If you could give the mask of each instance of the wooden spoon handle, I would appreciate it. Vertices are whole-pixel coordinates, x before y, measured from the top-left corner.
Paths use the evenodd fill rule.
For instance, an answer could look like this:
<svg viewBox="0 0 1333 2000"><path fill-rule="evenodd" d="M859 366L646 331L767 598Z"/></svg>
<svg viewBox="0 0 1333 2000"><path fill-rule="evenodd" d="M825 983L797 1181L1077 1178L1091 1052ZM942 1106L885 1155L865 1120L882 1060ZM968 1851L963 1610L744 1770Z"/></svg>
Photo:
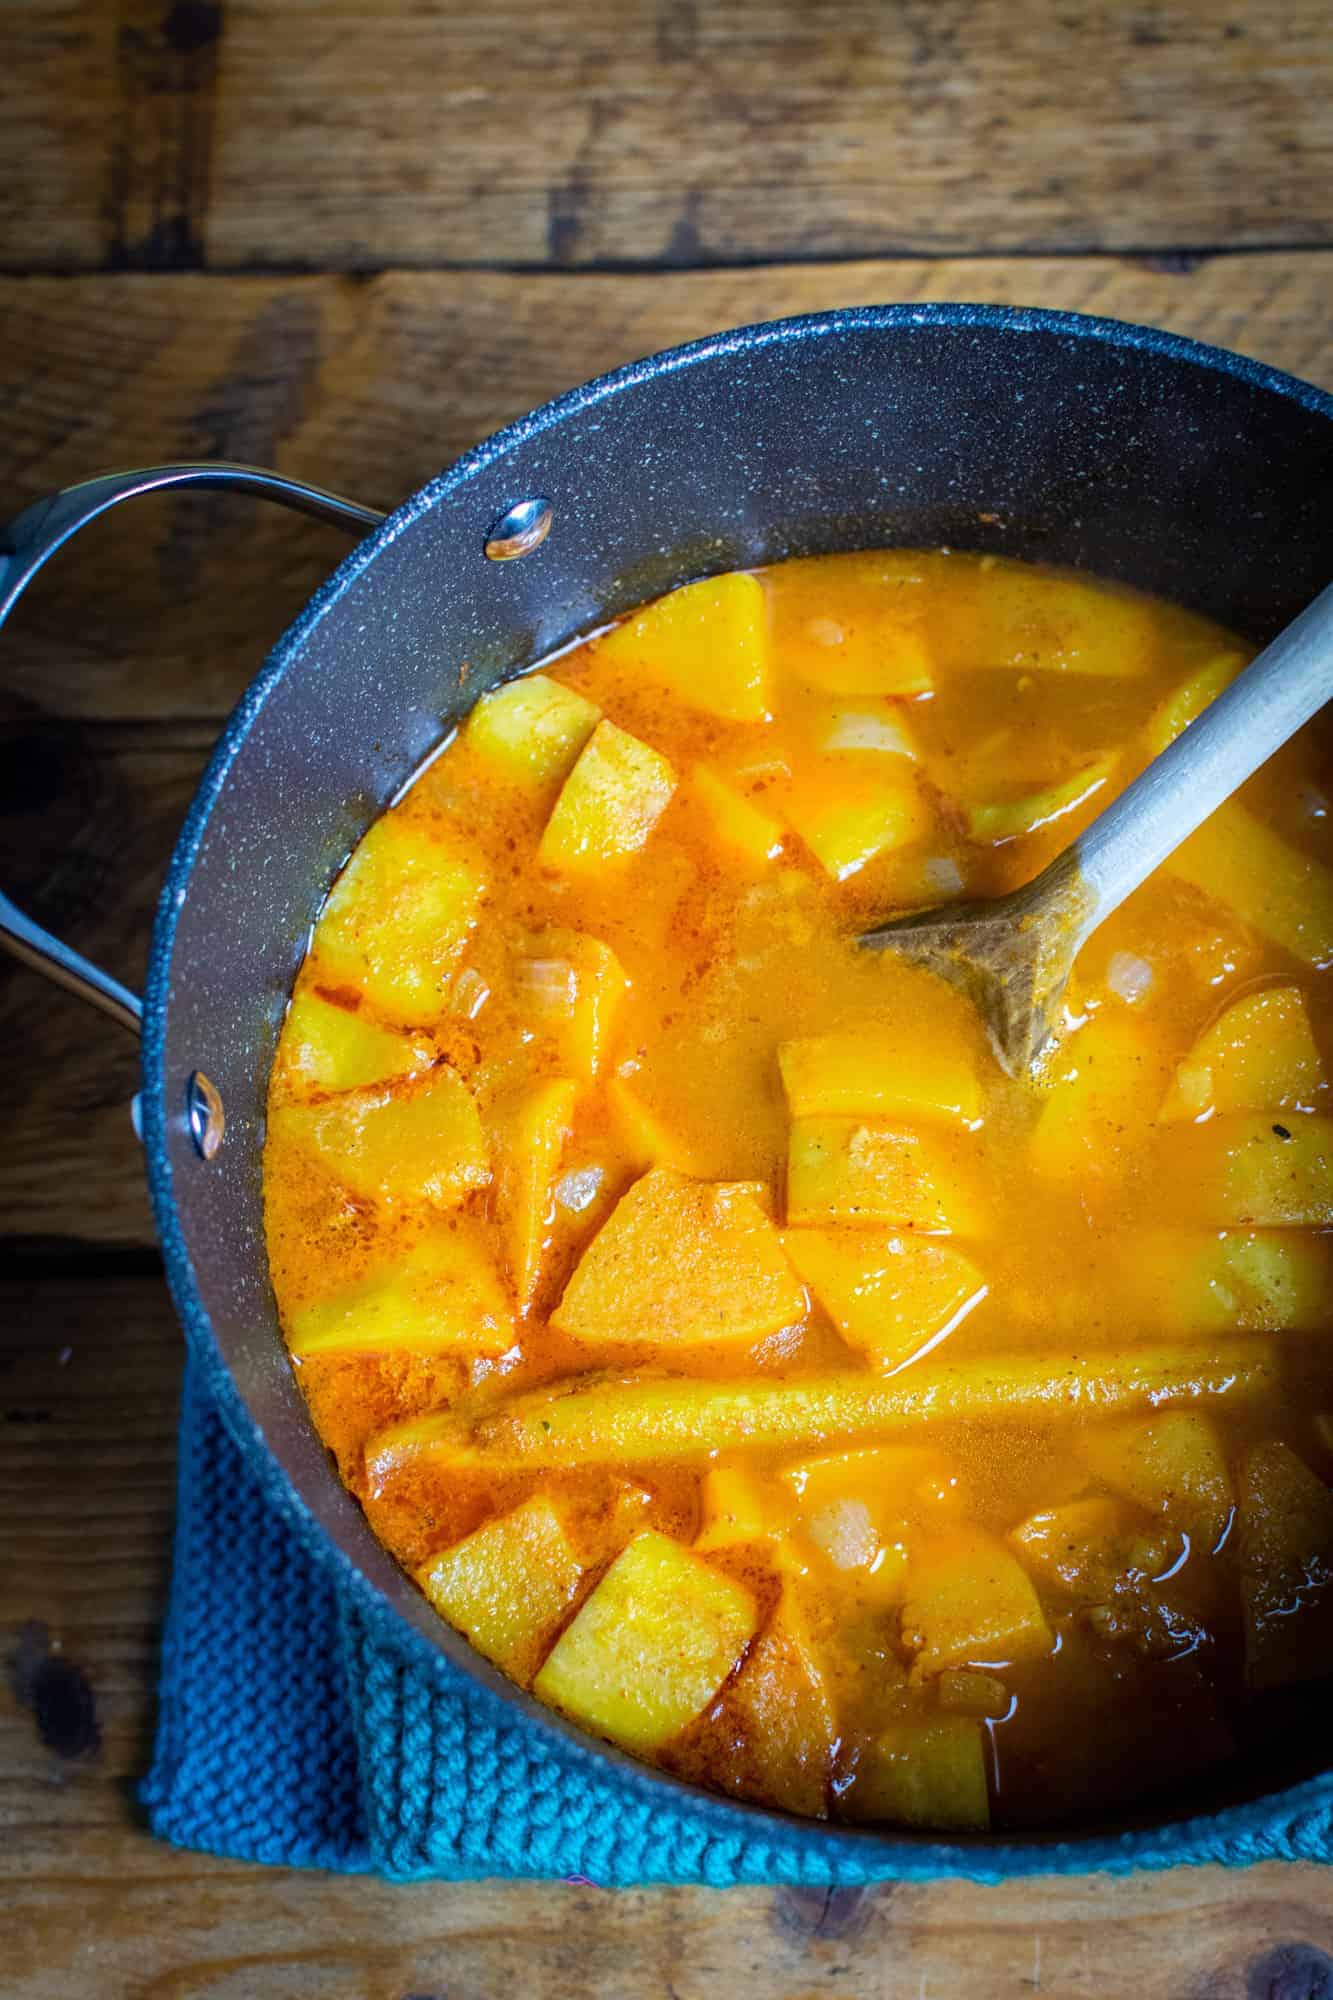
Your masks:
<svg viewBox="0 0 1333 2000"><path fill-rule="evenodd" d="M1079 933L1085 937L1333 695L1333 588L1330 584L1081 835L1061 862L1075 861L1089 904Z"/></svg>

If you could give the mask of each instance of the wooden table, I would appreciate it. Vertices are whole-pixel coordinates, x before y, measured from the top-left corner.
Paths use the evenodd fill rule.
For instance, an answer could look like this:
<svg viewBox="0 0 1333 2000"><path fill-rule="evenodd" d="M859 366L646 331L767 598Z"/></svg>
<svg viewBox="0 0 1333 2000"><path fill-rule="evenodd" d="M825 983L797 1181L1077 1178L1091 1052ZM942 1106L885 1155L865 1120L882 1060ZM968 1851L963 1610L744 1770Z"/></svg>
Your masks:
<svg viewBox="0 0 1333 2000"><path fill-rule="evenodd" d="M871 300L984 299L1067 307L1163 324L1331 383L1333 121L1327 0L1195 0L1059 10L1026 0L567 0L488 12L454 0L30 0L7 15L0 69L0 359L4 511L96 469L183 456L251 459L387 505L503 420L619 360L738 321ZM149 1751L154 1670L169 1551L179 1341L160 1279L128 1111L136 1065L129 1039L7 962L0 965L0 1212L7 1241L0 1329L0 1608L11 1683L0 1701L0 1985L9 2000L131 1995L218 2000L484 2000L506 1991L572 2000L840 1994L854 2000L1069 1994L1303 2000L1333 1990L1333 1875L1301 1867L819 1895L781 1891L607 1893L554 1885L401 1888L202 1860L149 1841L132 1796ZM268 647L341 552L333 532L217 496L162 498L97 526L32 589L4 638L0 878L28 907L130 981L140 976L155 886L214 731Z"/></svg>

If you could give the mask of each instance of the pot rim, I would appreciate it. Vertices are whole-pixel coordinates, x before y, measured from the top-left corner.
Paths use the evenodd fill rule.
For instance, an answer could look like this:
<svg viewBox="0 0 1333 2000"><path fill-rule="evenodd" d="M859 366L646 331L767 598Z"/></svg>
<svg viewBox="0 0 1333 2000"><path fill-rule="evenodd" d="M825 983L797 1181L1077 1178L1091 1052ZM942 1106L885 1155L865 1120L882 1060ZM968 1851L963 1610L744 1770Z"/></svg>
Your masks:
<svg viewBox="0 0 1333 2000"><path fill-rule="evenodd" d="M820 1822L718 1793L646 1764L586 1732L504 1677L429 1609L407 1576L385 1553L388 1569L379 1583L332 1538L275 1454L217 1348L176 1207L167 1139L181 1115L168 1105L164 1056L175 936L193 867L234 761L270 694L321 622L365 570L416 521L496 461L567 419L623 391L679 369L787 342L808 342L856 332L971 328L1051 335L1148 353L1237 379L1333 422L1333 394L1261 362L1175 333L1104 317L1036 308L966 303L927 303L842 308L741 326L643 357L564 392L480 441L399 505L343 559L277 643L227 719L185 818L165 875L153 930L144 994L142 1061L143 1135L147 1180L169 1288L192 1356L203 1357L211 1393L266 1491L320 1563L372 1618L391 1613L394 1638L414 1648L422 1670L443 1660L469 1677L473 1694L490 1699L499 1722L525 1720L566 1765L615 1777L644 1801L695 1819L721 1842L766 1842L771 1848L814 1847L865 1875L925 1880L951 1874L993 1881L1019 1873L1112 1871L1166 1864L1174 1855L1139 1851L1143 1837L1171 1831L1176 1844L1227 1845L1237 1856L1280 1815L1289 1819L1327 1804L1327 1773L1272 1790L1267 1782L1215 1784L1224 1801L1210 1808L1211 1779L1188 1806L1148 1806L1021 1834L957 1834Z"/></svg>

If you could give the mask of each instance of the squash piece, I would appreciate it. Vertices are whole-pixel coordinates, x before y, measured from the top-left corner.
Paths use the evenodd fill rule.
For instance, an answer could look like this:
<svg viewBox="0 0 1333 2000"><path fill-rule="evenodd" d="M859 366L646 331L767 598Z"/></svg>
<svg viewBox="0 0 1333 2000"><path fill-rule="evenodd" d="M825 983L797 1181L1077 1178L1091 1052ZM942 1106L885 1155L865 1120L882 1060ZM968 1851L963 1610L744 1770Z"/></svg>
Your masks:
<svg viewBox="0 0 1333 2000"><path fill-rule="evenodd" d="M973 607L965 643L955 642L949 649L950 664L969 669L1004 668L1098 678L1138 678L1150 672L1157 662L1159 613L1148 600L1070 576L1051 578L1023 564L1001 562L968 578L958 575L957 589L972 585Z"/></svg>
<svg viewBox="0 0 1333 2000"><path fill-rule="evenodd" d="M1037 832L1083 807L1104 790L1117 761L1117 754L1108 753L1080 769L1067 779L1011 800L964 804L963 811L968 834L973 841L997 845Z"/></svg>
<svg viewBox="0 0 1333 2000"><path fill-rule="evenodd" d="M985 1831L989 1825L989 1802L982 1725L966 1715L939 1714L926 1717L905 1716L890 1723L872 1742L859 1761L853 1783L840 1803L840 1813L859 1822L885 1822L944 1831Z"/></svg>
<svg viewBox="0 0 1333 2000"><path fill-rule="evenodd" d="M1163 1128L1157 1136L1156 1157L1163 1204L1175 1206L1201 1225L1219 1228L1327 1228L1333 1224L1333 1120L1301 1113L1275 1119L1269 1115L1237 1114L1215 1118L1202 1125L1177 1124Z"/></svg>
<svg viewBox="0 0 1333 2000"><path fill-rule="evenodd" d="M769 720L767 688L770 650L768 608L763 586L752 574L733 572L685 585L648 605L595 643L599 660L632 667L669 688L685 705L729 721L759 723Z"/></svg>
<svg viewBox="0 0 1333 2000"><path fill-rule="evenodd" d="M491 1180L489 1152L473 1096L461 1077L446 1064L438 1063L421 1077L371 1086L306 1105L281 1107L273 1113L272 1125L312 1148L342 1184L364 1198L390 1202L422 1200L450 1208Z"/></svg>
<svg viewBox="0 0 1333 2000"><path fill-rule="evenodd" d="M505 683L479 699L468 718L463 738L474 750L514 780L537 793L565 778L600 718L600 710L584 696L539 672Z"/></svg>
<svg viewBox="0 0 1333 2000"><path fill-rule="evenodd" d="M839 696L917 697L933 691L935 663L909 589L901 590L890 583L887 589L858 592L859 603L848 599L851 614L837 619L823 615L805 619L784 646L795 672L805 684Z"/></svg>
<svg viewBox="0 0 1333 2000"><path fill-rule="evenodd" d="M995 1538L972 1528L959 1528L949 1535L918 1545L910 1556L902 1618L902 1641L916 1656L912 1675L916 1680L948 1668L1016 1662L1049 1654L1053 1639L1029 1577L1014 1556Z"/></svg>
<svg viewBox="0 0 1333 2000"><path fill-rule="evenodd" d="M629 1084L614 1075L605 1086L605 1103L610 1114L618 1147L627 1161L640 1173L651 1167L667 1167L686 1174L693 1172L696 1163L686 1142L670 1130Z"/></svg>
<svg viewBox="0 0 1333 2000"><path fill-rule="evenodd" d="M1333 1317L1333 1244L1326 1235L1250 1232L1227 1234L1216 1239L1216 1256L1220 1270L1213 1287L1237 1302L1230 1324L1247 1331L1316 1333L1326 1328Z"/></svg>
<svg viewBox="0 0 1333 2000"><path fill-rule="evenodd" d="M1090 1186L1113 1181L1124 1171L1126 1152L1136 1150L1161 1101L1162 1066L1155 1044L1141 1022L1124 1010L1104 1008L1058 1044L1047 1061L1040 1112L1030 1135L1028 1159L1033 1170L1045 1179Z"/></svg>
<svg viewBox="0 0 1333 2000"><path fill-rule="evenodd" d="M559 1080L523 1087L503 1100L496 1111L496 1203L504 1238L519 1314L528 1312L539 1285L549 1232L554 1220L552 1189L571 1128L576 1092L573 1082Z"/></svg>
<svg viewBox="0 0 1333 2000"><path fill-rule="evenodd" d="M675 790L675 774L667 759L643 742L605 719L599 722L566 779L539 843L536 857L541 868L586 878L624 861L642 849Z"/></svg>
<svg viewBox="0 0 1333 2000"><path fill-rule="evenodd" d="M1225 652L1215 656L1200 667L1154 709L1144 732L1146 749L1151 757L1155 757L1168 747L1240 673L1247 663L1244 655L1237 652Z"/></svg>
<svg viewBox="0 0 1333 2000"><path fill-rule="evenodd" d="M1061 1590L1076 1598L1097 1604L1111 1598L1135 1558L1135 1543L1147 1545L1132 1509L1123 1499L1095 1497L1036 1512L1008 1534L1009 1544L1029 1572L1044 1588Z"/></svg>
<svg viewBox="0 0 1333 2000"><path fill-rule="evenodd" d="M1248 1682L1258 1690L1327 1677L1333 1655L1333 1495L1288 1445L1274 1440L1254 1446L1241 1457L1237 1472L1238 1531Z"/></svg>
<svg viewBox="0 0 1333 2000"><path fill-rule="evenodd" d="M283 1079L290 1084L322 1091L345 1091L425 1069L434 1061L434 1051L428 1040L381 1027L361 1013L330 1002L307 986L294 995L284 1025L278 1051Z"/></svg>
<svg viewBox="0 0 1333 2000"><path fill-rule="evenodd" d="M530 1021L565 1073L584 1082L595 1077L606 1055L630 983L613 949L592 935L555 927L533 934L524 941L515 963L515 985Z"/></svg>
<svg viewBox="0 0 1333 2000"><path fill-rule="evenodd" d="M970 1716L977 1720L1004 1720L1011 1710L1012 1698L1003 1683L994 1676L967 1670L949 1670L939 1675L936 1685L937 1697L940 1708L947 1712Z"/></svg>
<svg viewBox="0 0 1333 2000"><path fill-rule="evenodd" d="M453 1226L427 1237L394 1264L355 1285L308 1304L287 1317L288 1346L296 1357L349 1353L492 1356L506 1352L514 1338L512 1311L497 1271L487 1233L467 1218L458 1218Z"/></svg>
<svg viewBox="0 0 1333 2000"><path fill-rule="evenodd" d="M533 1683L536 1694L598 1733L633 1751L650 1752L666 1744L710 1702L735 1668L759 1621L749 1592L665 1535L649 1530L635 1537L612 1565L553 1648Z"/></svg>
<svg viewBox="0 0 1333 2000"><path fill-rule="evenodd" d="M1260 934L1309 966L1322 969L1333 963L1333 870L1289 844L1235 800L1226 803L1161 864L1166 873L1190 883L1235 913Z"/></svg>
<svg viewBox="0 0 1333 2000"><path fill-rule="evenodd" d="M782 1512L770 1487L742 1466L711 1467L704 1477L701 1492L701 1523L692 1545L698 1552L745 1543L771 1540L782 1532Z"/></svg>
<svg viewBox="0 0 1333 2000"><path fill-rule="evenodd" d="M893 1038L868 1031L798 1039L780 1043L776 1054L791 1116L861 1116L928 1113L974 1124L982 1117L981 1087L973 1065L958 1048L924 1039Z"/></svg>
<svg viewBox="0 0 1333 2000"><path fill-rule="evenodd" d="M860 870L872 858L922 840L931 828L932 817L910 765L904 762L877 769L873 776L853 776L841 764L796 784L784 799L785 816L830 877L841 882Z"/></svg>
<svg viewBox="0 0 1333 2000"><path fill-rule="evenodd" d="M1233 1336L1212 1342L1138 1343L1117 1352L1026 1353L931 1365L928 1361L888 1378L860 1370L774 1381L721 1381L641 1375L570 1383L517 1396L474 1424L449 1413L414 1418L369 1440L366 1460L373 1480L422 1455L441 1467L493 1473L585 1464L645 1464L698 1460L731 1448L804 1450L914 1433L938 1422L986 1420L1001 1423L1059 1423L1085 1412L1106 1415L1215 1400L1236 1406L1273 1392L1279 1375L1272 1342L1261 1336Z"/></svg>
<svg viewBox="0 0 1333 2000"><path fill-rule="evenodd" d="M1302 992L1295 986L1275 986L1245 995L1231 1003L1211 1026L1200 1035L1178 1069L1159 1114L1165 1120L1197 1119L1211 1113L1277 1110L1307 1105L1328 1085L1322 1061L1314 1041Z"/></svg>
<svg viewBox="0 0 1333 2000"><path fill-rule="evenodd" d="M705 823L711 847L723 858L748 873L760 872L780 853L784 836L782 826L704 764L694 765L690 775L690 794Z"/></svg>
<svg viewBox="0 0 1333 2000"><path fill-rule="evenodd" d="M572 1339L595 1343L688 1344L700 1341L753 1341L806 1317L807 1297L783 1252L779 1235L753 1194L744 1188L692 1181L668 1169L654 1169L630 1187L582 1257L550 1322Z"/></svg>
<svg viewBox="0 0 1333 2000"><path fill-rule="evenodd" d="M584 1572L571 1546L563 1520L550 1499L539 1494L506 1514L493 1518L463 1540L437 1553L416 1571L416 1580L436 1610L486 1657L523 1685L531 1679L552 1637L576 1597Z"/></svg>
<svg viewBox="0 0 1333 2000"><path fill-rule="evenodd" d="M903 1229L938 1234L968 1231L981 1224L981 1213L964 1180L962 1161L946 1135L925 1136L907 1127L886 1121L839 1117L807 1117L794 1120L790 1129L787 1182L787 1221L792 1225L839 1223L867 1225L882 1221Z"/></svg>
<svg viewBox="0 0 1333 2000"><path fill-rule="evenodd" d="M407 1026L435 1021L446 1007L447 975L475 924L485 884L480 866L418 824L391 811L370 828L332 888L318 922L313 960L316 982L330 988L357 988L384 1019Z"/></svg>
<svg viewBox="0 0 1333 2000"><path fill-rule="evenodd" d="M1226 1461L1217 1433L1206 1417L1194 1410L1173 1410L1145 1419L1091 1428L1077 1438L1074 1451L1082 1464L1098 1479L1118 1493L1166 1519L1201 1542L1205 1553L1219 1542L1232 1515L1233 1497Z"/></svg>
<svg viewBox="0 0 1333 2000"><path fill-rule="evenodd" d="M782 1241L789 1257L844 1339L864 1352L877 1368L892 1369L958 1323L987 1296L987 1283L969 1259L950 1246L883 1232L798 1229L786 1232Z"/></svg>
<svg viewBox="0 0 1333 2000"><path fill-rule="evenodd" d="M754 1643L730 1691L730 1704L746 1729L751 1762L764 1798L779 1808L813 1818L826 1818L828 1790L838 1735L837 1721L819 1650L811 1634L809 1619L790 1581L786 1581L770 1624Z"/></svg>

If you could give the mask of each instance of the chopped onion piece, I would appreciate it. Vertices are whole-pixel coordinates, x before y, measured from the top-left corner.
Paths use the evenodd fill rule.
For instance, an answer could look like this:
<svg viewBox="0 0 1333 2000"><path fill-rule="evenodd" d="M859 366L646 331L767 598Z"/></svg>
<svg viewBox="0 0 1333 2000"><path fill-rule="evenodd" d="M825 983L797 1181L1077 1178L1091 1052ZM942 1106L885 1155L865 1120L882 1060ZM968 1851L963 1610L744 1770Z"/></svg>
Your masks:
<svg viewBox="0 0 1333 2000"><path fill-rule="evenodd" d="M942 899L958 894L964 888L964 877L956 860L950 855L930 857L922 864L921 873L923 882L928 890Z"/></svg>
<svg viewBox="0 0 1333 2000"><path fill-rule="evenodd" d="M577 976L575 968L568 960L553 958L529 958L522 962L518 975L518 983L532 998L540 1012L551 1017L572 1018L577 1000Z"/></svg>
<svg viewBox="0 0 1333 2000"><path fill-rule="evenodd" d="M1134 1005L1146 998L1154 983L1154 971L1148 961L1134 954L1118 950L1110 956L1107 967L1106 982L1110 991L1129 1004Z"/></svg>
<svg viewBox="0 0 1333 2000"><path fill-rule="evenodd" d="M450 1003L452 1011L469 1020L475 1019L490 996L490 989L476 968L464 968L453 981Z"/></svg>
<svg viewBox="0 0 1333 2000"><path fill-rule="evenodd" d="M890 713L874 711L838 711L833 715L831 724L819 747L826 752L867 751L900 755L914 760L917 755L916 746L903 723Z"/></svg>
<svg viewBox="0 0 1333 2000"><path fill-rule="evenodd" d="M599 1166L590 1166L570 1171L555 1184L554 1193L556 1202L569 1213L578 1214L586 1210L597 1197L604 1179L604 1169Z"/></svg>
<svg viewBox="0 0 1333 2000"><path fill-rule="evenodd" d="M821 1508L811 1516L808 1526L811 1538L839 1569L869 1567L878 1552L878 1540L868 1508L864 1502L846 1498Z"/></svg>

